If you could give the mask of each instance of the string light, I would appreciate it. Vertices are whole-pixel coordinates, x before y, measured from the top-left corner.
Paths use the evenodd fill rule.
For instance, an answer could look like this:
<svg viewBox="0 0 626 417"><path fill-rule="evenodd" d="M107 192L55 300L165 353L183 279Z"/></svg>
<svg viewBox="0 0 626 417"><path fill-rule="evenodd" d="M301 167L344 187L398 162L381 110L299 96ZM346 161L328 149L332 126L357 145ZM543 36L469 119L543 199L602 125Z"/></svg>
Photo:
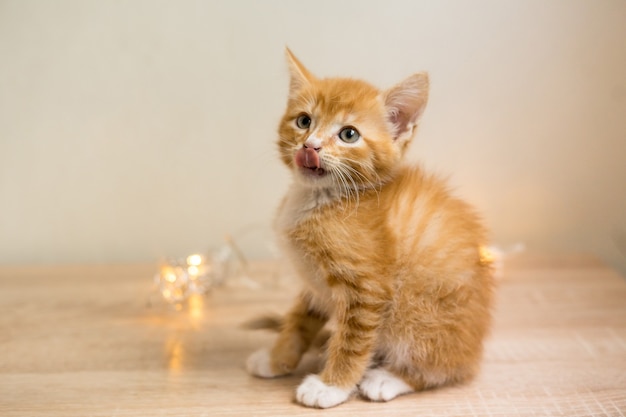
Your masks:
<svg viewBox="0 0 626 417"><path fill-rule="evenodd" d="M164 300L178 309L193 296L202 296L208 293L211 289L221 285L228 279L247 267L247 261L233 240L227 235L225 245L216 251L211 252L205 255L199 254L192 254L183 259L171 259L161 264L159 271L155 276L155 283Z"/></svg>

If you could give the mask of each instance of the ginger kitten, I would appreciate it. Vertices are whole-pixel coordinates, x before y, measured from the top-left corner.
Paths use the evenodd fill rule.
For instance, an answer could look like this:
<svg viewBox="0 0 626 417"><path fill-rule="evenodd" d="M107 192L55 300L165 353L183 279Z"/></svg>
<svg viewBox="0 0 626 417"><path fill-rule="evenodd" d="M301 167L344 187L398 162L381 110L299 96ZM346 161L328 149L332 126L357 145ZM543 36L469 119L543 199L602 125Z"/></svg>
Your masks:
<svg viewBox="0 0 626 417"><path fill-rule="evenodd" d="M293 371L319 331L332 319L334 327L326 346L326 362L320 374L307 376L297 389L296 400L303 405L324 408L336 406L358 391L362 397L375 401L387 401L399 395L442 385L467 381L477 372L482 352L482 343L489 326L493 283L491 266L481 260L480 250L486 243L486 231L472 208L449 193L445 183L416 166L401 163L402 158L415 133L418 120L427 102L429 83L427 73L414 74L389 90L381 91L361 80L337 78L320 79L314 76L287 50L291 78L287 110L280 124L278 144L282 160L293 173L294 180L278 211L275 225L283 247L304 282L302 292L285 318L274 348L258 350L248 358L247 369L253 375L266 378L286 375Z"/></svg>

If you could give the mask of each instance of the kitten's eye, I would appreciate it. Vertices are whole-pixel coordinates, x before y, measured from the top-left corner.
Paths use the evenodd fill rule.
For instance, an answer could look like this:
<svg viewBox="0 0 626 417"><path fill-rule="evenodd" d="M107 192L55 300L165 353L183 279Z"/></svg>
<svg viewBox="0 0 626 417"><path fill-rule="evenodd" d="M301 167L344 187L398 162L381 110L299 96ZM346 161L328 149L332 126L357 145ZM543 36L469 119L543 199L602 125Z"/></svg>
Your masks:
<svg viewBox="0 0 626 417"><path fill-rule="evenodd" d="M343 141L347 143L353 143L359 140L360 139L360 135L358 131L352 127L344 127L339 133L339 138Z"/></svg>
<svg viewBox="0 0 626 417"><path fill-rule="evenodd" d="M312 119L306 114L301 114L296 120L296 124L299 128L303 129L307 129L310 127Z"/></svg>

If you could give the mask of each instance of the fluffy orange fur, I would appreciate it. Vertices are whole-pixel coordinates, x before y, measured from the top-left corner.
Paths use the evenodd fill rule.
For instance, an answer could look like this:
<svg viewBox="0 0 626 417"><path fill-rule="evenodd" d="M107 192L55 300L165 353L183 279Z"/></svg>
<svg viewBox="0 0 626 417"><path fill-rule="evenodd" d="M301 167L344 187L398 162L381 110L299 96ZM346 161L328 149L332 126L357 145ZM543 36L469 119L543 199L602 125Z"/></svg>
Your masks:
<svg viewBox="0 0 626 417"><path fill-rule="evenodd" d="M331 320L335 325L326 347L326 362L320 374L306 379L296 392L297 400L306 406L327 407L339 404L356 392L371 400L386 400L412 391L466 381L476 374L481 357L483 340L488 330L492 300L493 279L490 265L481 261L480 248L487 244L486 231L476 213L469 205L452 195L442 180L402 161L403 155L414 134L428 97L428 76L424 73L415 74L388 90L382 91L361 80L337 78L319 79L313 75L287 50L291 79L287 110L280 124L278 143L281 159L293 173L294 181L278 211L276 226L283 247L304 282L303 290L285 319L276 343L270 351L253 354L248 361L248 370L257 376L270 377L288 374L293 371L319 331Z"/></svg>

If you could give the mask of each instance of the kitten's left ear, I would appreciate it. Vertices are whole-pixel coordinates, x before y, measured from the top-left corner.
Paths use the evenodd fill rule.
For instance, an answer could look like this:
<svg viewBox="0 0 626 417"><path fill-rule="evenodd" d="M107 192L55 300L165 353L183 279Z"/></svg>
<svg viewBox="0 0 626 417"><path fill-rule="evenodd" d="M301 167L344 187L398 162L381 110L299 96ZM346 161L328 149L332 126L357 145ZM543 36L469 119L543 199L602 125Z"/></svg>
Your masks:
<svg viewBox="0 0 626 417"><path fill-rule="evenodd" d="M384 97L384 101L389 120L393 126L394 130L393 134L394 140L402 139L407 140L411 138L420 116L421 116L428 100L429 84L429 78L427 72L419 72L407 78L400 83L385 92Z"/></svg>

